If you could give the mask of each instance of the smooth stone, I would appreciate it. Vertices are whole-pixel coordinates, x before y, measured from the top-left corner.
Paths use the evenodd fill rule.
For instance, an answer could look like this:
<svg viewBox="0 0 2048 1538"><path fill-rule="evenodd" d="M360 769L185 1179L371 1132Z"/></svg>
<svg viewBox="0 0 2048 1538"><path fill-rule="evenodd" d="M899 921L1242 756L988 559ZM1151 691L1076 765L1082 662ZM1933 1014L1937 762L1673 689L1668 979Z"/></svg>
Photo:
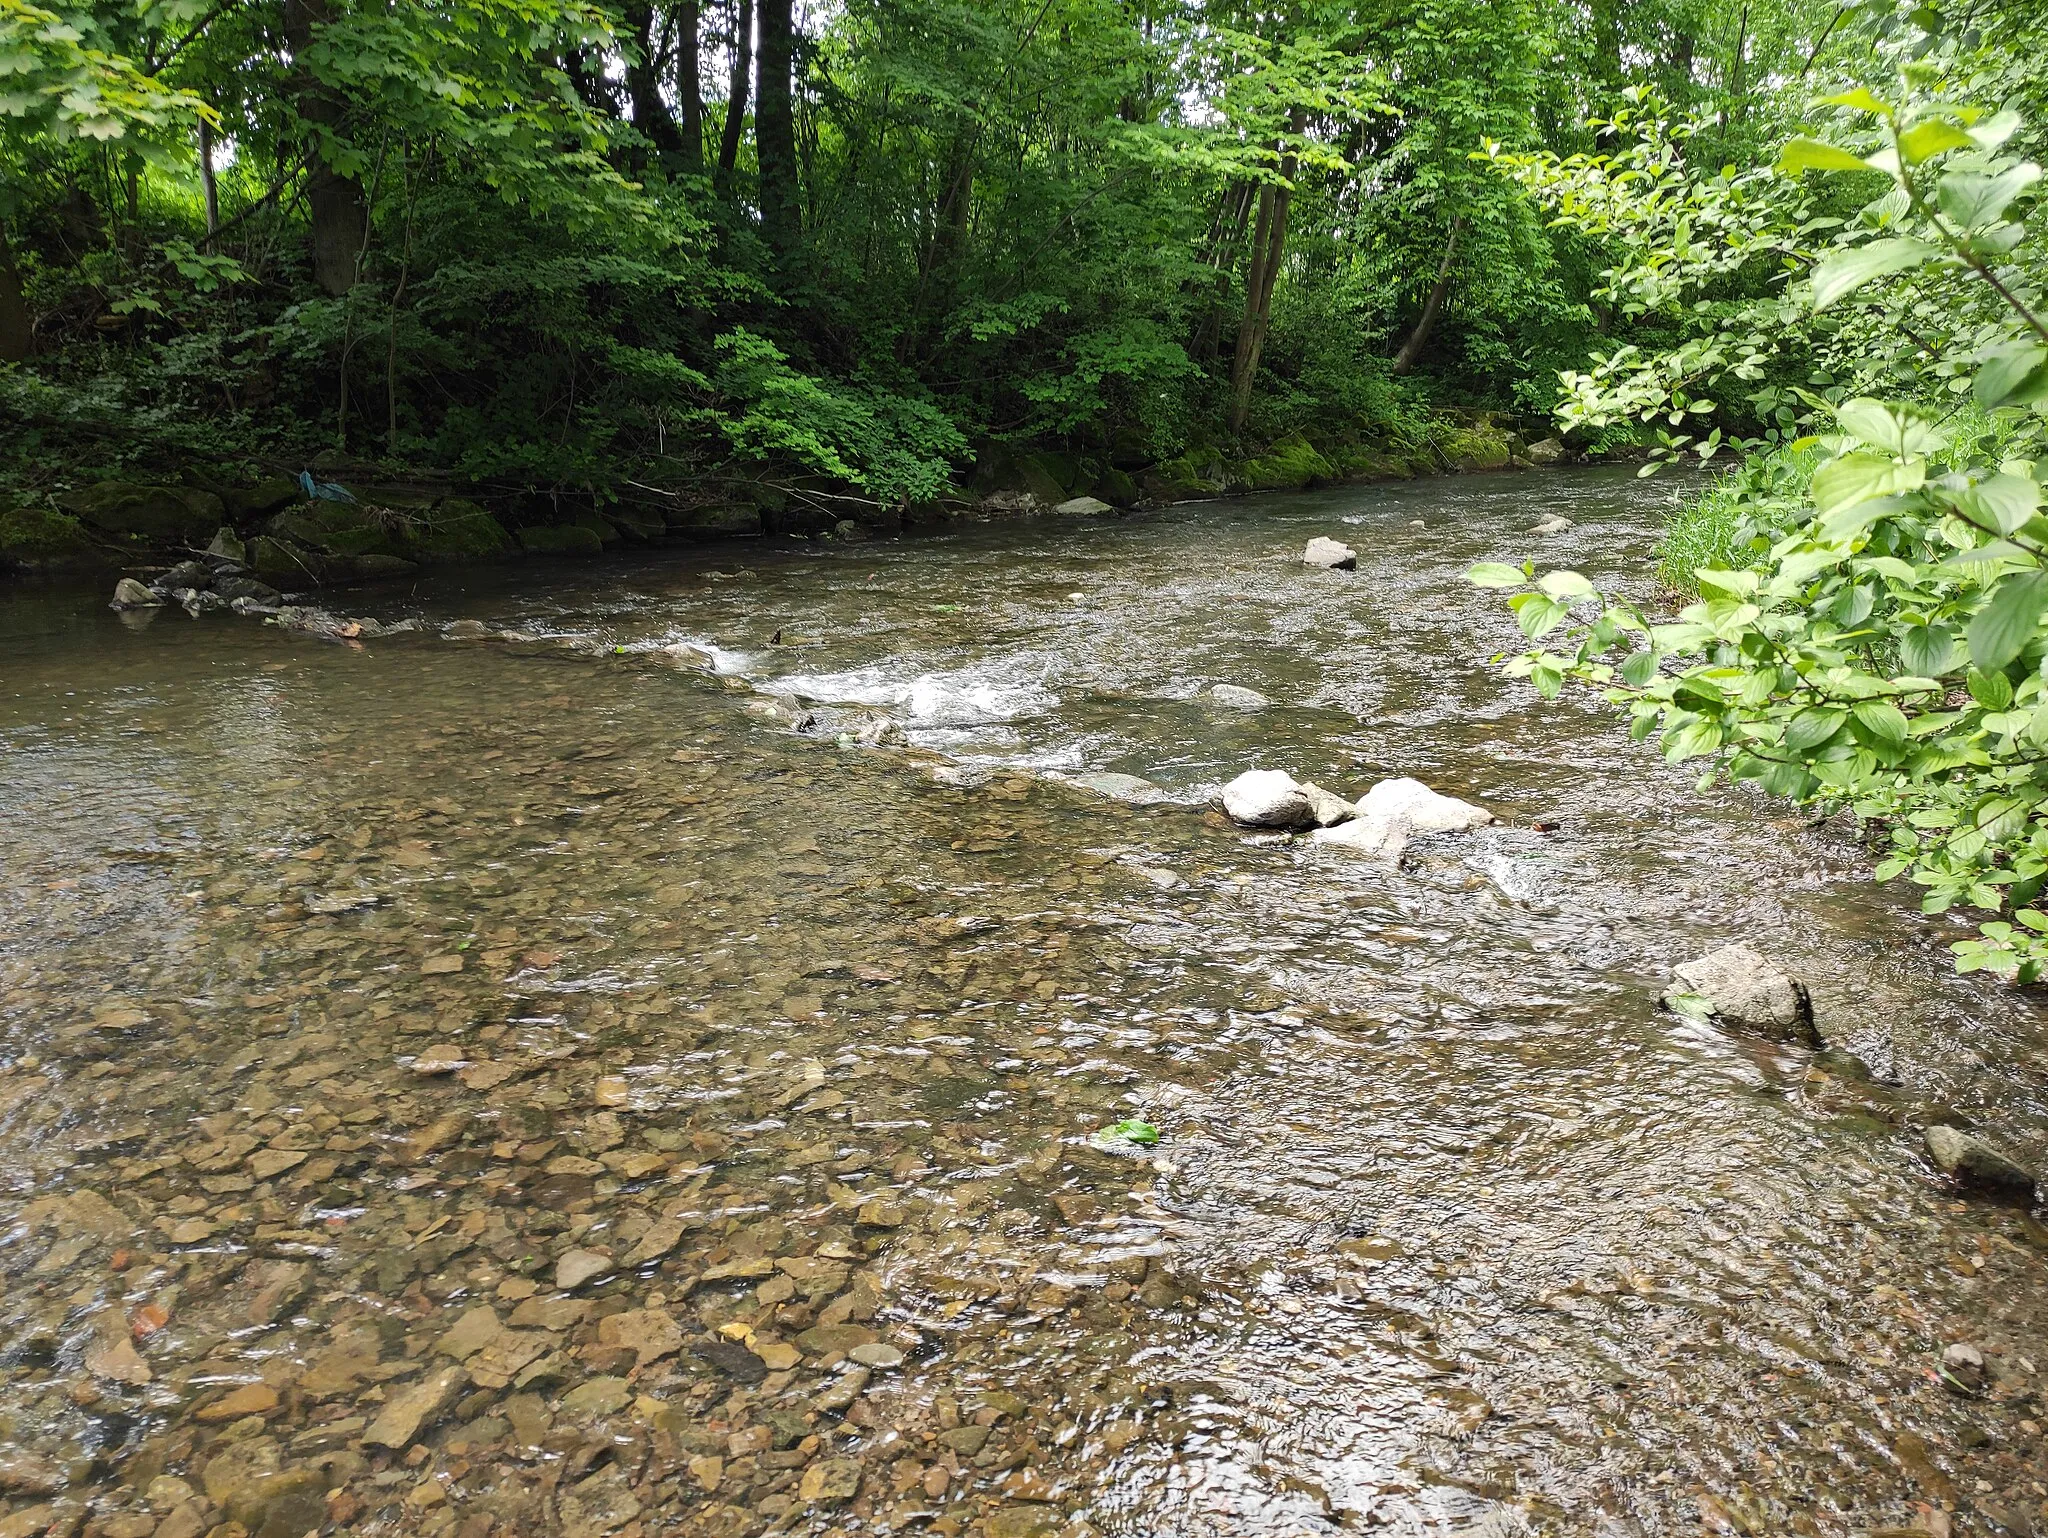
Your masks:
<svg viewBox="0 0 2048 1538"><path fill-rule="evenodd" d="M901 1366L905 1359L905 1353L898 1348L881 1342L873 1342L857 1346L847 1353L849 1359L868 1367L883 1369L892 1369Z"/></svg>
<svg viewBox="0 0 2048 1538"><path fill-rule="evenodd" d="M122 578L116 584L111 606L118 609L160 607L165 601L142 583L132 578Z"/></svg>
<svg viewBox="0 0 2048 1538"><path fill-rule="evenodd" d="M1356 816L1361 819L1380 818L1399 823L1410 833L1439 833L1468 831L1495 821L1494 815L1481 806L1441 794L1414 778L1402 777L1377 782L1356 805Z"/></svg>
<svg viewBox="0 0 2048 1538"><path fill-rule="evenodd" d="M2032 1173L1997 1150L1983 1138L1958 1127L1932 1124L1923 1131L1923 1142L1936 1167L1962 1185L1990 1193L2032 1199L2036 1183Z"/></svg>
<svg viewBox="0 0 2048 1538"><path fill-rule="evenodd" d="M1327 537L1317 536L1307 543L1302 558L1304 564L1325 569L1354 570L1357 564L1357 553L1352 547Z"/></svg>
<svg viewBox="0 0 2048 1538"><path fill-rule="evenodd" d="M239 1523L251 1538L302 1538L326 1525L325 1494L327 1479L318 1469L301 1467L263 1476L238 1489L224 1505L230 1522Z"/></svg>
<svg viewBox="0 0 2048 1538"><path fill-rule="evenodd" d="M1804 984L1746 945L1736 943L1674 968L1677 985L1664 994L1664 1004L1677 1013L1705 1017L1718 1023L1748 1028L1779 1040L1815 1047L1823 1044L1814 1023L1810 997Z"/></svg>
<svg viewBox="0 0 2048 1538"><path fill-rule="evenodd" d="M363 1437L364 1443L402 1451L412 1443L423 1428L440 1415L469 1381L468 1373L461 1366L450 1366L432 1374L389 1400Z"/></svg>
<svg viewBox="0 0 2048 1538"><path fill-rule="evenodd" d="M1222 792L1222 804L1227 815L1237 824L1254 827L1299 828L1312 825L1316 817L1307 791L1291 776L1281 771L1249 770L1235 778Z"/></svg>
<svg viewBox="0 0 2048 1538"><path fill-rule="evenodd" d="M1112 505L1094 497L1084 495L1056 504L1053 509L1053 513L1066 516L1099 517L1115 512Z"/></svg>
<svg viewBox="0 0 2048 1538"><path fill-rule="evenodd" d="M1530 444L1524 456L1530 464L1541 469L1557 465L1565 459L1567 451L1561 441L1555 438L1547 438Z"/></svg>
<svg viewBox="0 0 2048 1538"><path fill-rule="evenodd" d="M1353 820L1356 814L1353 803L1310 782L1301 782L1301 789L1308 798L1312 817L1318 827L1327 828Z"/></svg>
<svg viewBox="0 0 2048 1538"><path fill-rule="evenodd" d="M1226 683L1211 685L1206 696L1216 703L1234 709L1254 711L1266 708L1272 703L1268 697L1253 689Z"/></svg>
<svg viewBox="0 0 2048 1538"><path fill-rule="evenodd" d="M1530 528L1528 532L1532 534L1545 535L1565 532L1575 527L1573 521L1560 515L1551 515Z"/></svg>
<svg viewBox="0 0 2048 1538"><path fill-rule="evenodd" d="M558 1260L555 1273L555 1284L558 1290L569 1291L581 1286L593 1279L605 1275L613 1269L614 1263L609 1255L590 1250L572 1249L563 1254Z"/></svg>

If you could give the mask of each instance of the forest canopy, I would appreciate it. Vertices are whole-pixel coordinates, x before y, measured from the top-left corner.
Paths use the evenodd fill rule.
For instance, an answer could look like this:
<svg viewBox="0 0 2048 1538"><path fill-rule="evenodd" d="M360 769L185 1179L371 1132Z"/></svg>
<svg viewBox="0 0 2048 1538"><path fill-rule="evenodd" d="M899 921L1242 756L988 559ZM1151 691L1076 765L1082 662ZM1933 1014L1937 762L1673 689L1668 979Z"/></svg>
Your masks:
<svg viewBox="0 0 2048 1538"><path fill-rule="evenodd" d="M0 0L0 407L19 421L0 471L30 487L176 455L302 463L321 453L424 466L499 497L629 499L709 473L802 475L879 503L931 498L1001 446L1039 446L1121 474L1167 460L1308 439L1379 445L1413 440L1445 406L1545 419L1617 351L1680 341L1694 320L1611 280L1636 238L1618 222L1559 221L1532 166L1598 152L1646 111L1687 126L1662 151L1699 167L1766 162L1824 85L1868 52L1893 9L1825 0L1305 0L1276 7L1141 0L664 0L95 0ZM1700 304L1768 302L1783 276L1764 252L1717 273ZM1578 413L1577 448L1635 444L1641 424ZM1744 407L1727 432L1768 425Z"/></svg>

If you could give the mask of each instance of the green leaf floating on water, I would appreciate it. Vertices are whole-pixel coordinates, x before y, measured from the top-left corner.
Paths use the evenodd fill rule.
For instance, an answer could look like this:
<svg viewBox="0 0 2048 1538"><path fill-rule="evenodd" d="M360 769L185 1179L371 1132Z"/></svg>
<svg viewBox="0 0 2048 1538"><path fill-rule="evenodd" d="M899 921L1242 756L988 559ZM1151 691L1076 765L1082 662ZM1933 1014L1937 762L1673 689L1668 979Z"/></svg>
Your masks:
<svg viewBox="0 0 2048 1538"><path fill-rule="evenodd" d="M1115 1146L1121 1144L1149 1147L1158 1143L1160 1135L1156 1126L1142 1120L1127 1119L1102 1129L1095 1134L1093 1141L1102 1146Z"/></svg>

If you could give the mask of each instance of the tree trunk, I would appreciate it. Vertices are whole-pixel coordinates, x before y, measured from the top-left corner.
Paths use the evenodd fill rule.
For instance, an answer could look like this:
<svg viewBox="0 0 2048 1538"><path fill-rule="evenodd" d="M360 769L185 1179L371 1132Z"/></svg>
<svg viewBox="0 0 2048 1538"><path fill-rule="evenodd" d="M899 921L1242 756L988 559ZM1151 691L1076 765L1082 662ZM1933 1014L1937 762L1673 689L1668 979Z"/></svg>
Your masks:
<svg viewBox="0 0 2048 1538"><path fill-rule="evenodd" d="M366 211L361 184L334 169L323 150L316 146L305 186L311 220L311 256L315 282L329 295L343 295L355 284L366 235ZM326 0L285 0L285 37L294 60L296 106L300 119L312 127L315 137L335 132L342 123L345 108L338 96L315 80L303 62L303 56L329 18Z"/></svg>
<svg viewBox="0 0 2048 1538"><path fill-rule="evenodd" d="M658 52L654 32L653 6L645 0L623 6L623 14L631 32L634 46L625 73L634 126L650 143L665 165L672 166L683 159L685 145L660 89Z"/></svg>
<svg viewBox="0 0 2048 1538"><path fill-rule="evenodd" d="M755 118L759 205L763 235L772 250L784 254L794 249L800 239L797 172L791 92L794 45L792 0L758 0L759 54Z"/></svg>
<svg viewBox="0 0 2048 1538"><path fill-rule="evenodd" d="M0 362L18 362L26 360L33 352L33 322L26 303L23 284L4 225L0 223Z"/></svg>
<svg viewBox="0 0 2048 1538"><path fill-rule="evenodd" d="M204 198L206 229L210 237L219 231L219 208L217 178L214 163L214 143L212 125L202 117L198 128L200 168Z"/></svg>
<svg viewBox="0 0 2048 1538"><path fill-rule="evenodd" d="M681 116L680 127L684 171L694 176L704 171L702 89L700 73L700 10L698 0L682 0L677 12L676 39L676 76Z"/></svg>
<svg viewBox="0 0 2048 1538"><path fill-rule="evenodd" d="M1460 215L1453 221L1434 283L1415 326L1397 354L1391 371L1394 376L1404 376L1412 370L1427 344L1450 287L1453 261L1465 219Z"/></svg>
<svg viewBox="0 0 2048 1538"><path fill-rule="evenodd" d="M752 63L753 0L735 0L733 41L726 111L714 184L721 195L729 195L746 116Z"/></svg>

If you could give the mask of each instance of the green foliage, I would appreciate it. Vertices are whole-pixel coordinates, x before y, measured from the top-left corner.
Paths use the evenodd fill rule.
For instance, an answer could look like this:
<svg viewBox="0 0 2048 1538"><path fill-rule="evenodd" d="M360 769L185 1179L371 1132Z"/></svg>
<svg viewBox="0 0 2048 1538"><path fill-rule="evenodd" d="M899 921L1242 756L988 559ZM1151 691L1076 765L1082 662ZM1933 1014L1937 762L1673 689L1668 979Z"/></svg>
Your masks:
<svg viewBox="0 0 2048 1538"><path fill-rule="evenodd" d="M1920 884L1928 912L1964 905L2011 914L1955 948L1961 970L1991 969L2031 982L2048 968L2048 914L2036 900L2048 878L2048 471L2048 330L2042 325L2035 166L2009 150L2024 124L1960 100L1923 50L1883 96L1863 87L1827 97L1837 134L1792 138L1776 162L1781 177L1843 176L1863 201L1843 219L1806 222L1783 310L1823 352L1847 335L1909 330L1922 359L1892 396L1799 391L1800 413L1822 431L1746 466L1707 494L1686 535L1720 544L1691 574L1700 599L1664 624L1572 572L1490 567L1472 573L1480 584L1507 589L1522 633L1543 644L1508 663L1547 697L1571 680L1601 686L1671 761L1708 760L1707 781L1721 774L1828 812L1846 808L1878 830L1885 849L1876 874ZM1654 268L1660 254L1651 240L1629 259L1638 271ZM1684 260L1706 269L1729 255L1705 248ZM1616 220L1637 233L1652 227L1620 210ZM1672 367L1670 359L1645 359L1644 376Z"/></svg>

